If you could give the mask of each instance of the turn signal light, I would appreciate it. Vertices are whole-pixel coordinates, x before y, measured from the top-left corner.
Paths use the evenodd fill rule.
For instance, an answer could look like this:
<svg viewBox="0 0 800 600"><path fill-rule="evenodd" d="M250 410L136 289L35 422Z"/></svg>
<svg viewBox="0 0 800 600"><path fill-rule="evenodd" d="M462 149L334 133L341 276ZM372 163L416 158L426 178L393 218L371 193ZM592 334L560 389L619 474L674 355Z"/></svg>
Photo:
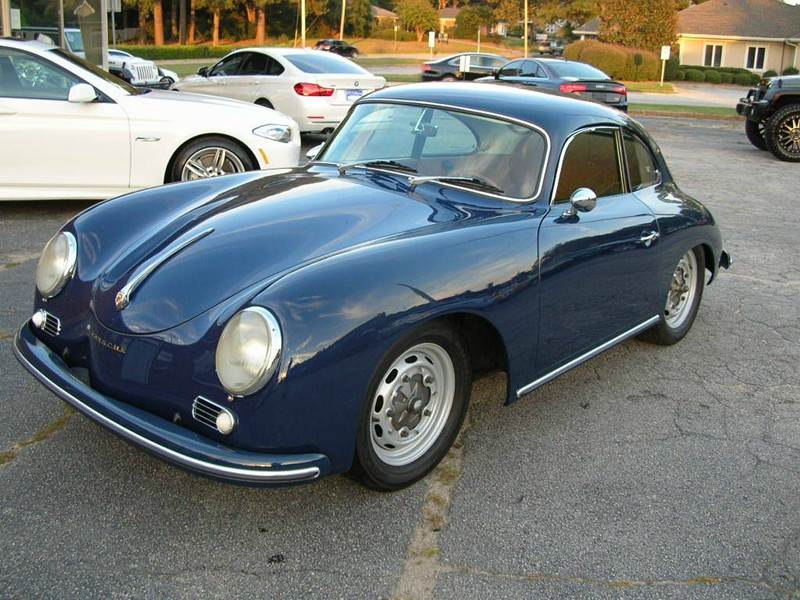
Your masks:
<svg viewBox="0 0 800 600"><path fill-rule="evenodd" d="M318 96L328 97L333 95L335 90L332 88L325 88L313 83L297 83L294 87L295 92L299 95L304 96L313 96L320 97Z"/></svg>

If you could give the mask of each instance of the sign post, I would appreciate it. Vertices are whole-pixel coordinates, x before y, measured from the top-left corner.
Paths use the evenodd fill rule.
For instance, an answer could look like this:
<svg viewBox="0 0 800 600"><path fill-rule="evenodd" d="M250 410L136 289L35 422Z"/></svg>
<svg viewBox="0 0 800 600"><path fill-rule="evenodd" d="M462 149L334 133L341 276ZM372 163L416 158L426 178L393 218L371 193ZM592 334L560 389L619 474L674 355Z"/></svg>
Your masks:
<svg viewBox="0 0 800 600"><path fill-rule="evenodd" d="M398 25L395 21L394 28L394 51L396 54L397 50L397 37L398 29Z"/></svg>
<svg viewBox="0 0 800 600"><path fill-rule="evenodd" d="M524 34L524 57L528 57L528 0L524 0L524 28L523 26Z"/></svg>
<svg viewBox="0 0 800 600"><path fill-rule="evenodd" d="M433 58L435 45L436 35L435 31L430 31L428 35L428 45L430 50L430 54L431 58Z"/></svg>
<svg viewBox="0 0 800 600"><path fill-rule="evenodd" d="M666 61L670 59L671 52L671 48L668 44L661 47L661 55L662 65L660 83L660 87L663 87L665 72Z"/></svg>

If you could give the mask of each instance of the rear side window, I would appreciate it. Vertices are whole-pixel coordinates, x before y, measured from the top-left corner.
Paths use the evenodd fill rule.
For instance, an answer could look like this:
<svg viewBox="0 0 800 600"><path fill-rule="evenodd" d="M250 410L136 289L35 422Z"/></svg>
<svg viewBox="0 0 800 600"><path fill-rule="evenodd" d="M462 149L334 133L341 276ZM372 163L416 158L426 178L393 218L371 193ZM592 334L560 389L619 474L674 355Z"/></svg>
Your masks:
<svg viewBox="0 0 800 600"><path fill-rule="evenodd" d="M592 66L583 63L566 61L552 61L547 64L558 78L567 78L597 80L609 80L608 75Z"/></svg>
<svg viewBox="0 0 800 600"><path fill-rule="evenodd" d="M580 133L571 139L563 156L557 190L554 202L568 202L573 192L579 188L585 187L594 191L597 197L612 196L623 192L616 138L614 129L599 129Z"/></svg>
<svg viewBox="0 0 800 600"><path fill-rule="evenodd" d="M368 73L356 64L344 58L339 57L333 54L320 52L318 53L304 53L288 54L284 57L301 71L311 74L344 74L365 75Z"/></svg>
<svg viewBox="0 0 800 600"><path fill-rule="evenodd" d="M659 176L656 164L650 151L641 139L626 130L623 135L624 145L630 180L631 188L633 191L645 188L656 184L658 180Z"/></svg>

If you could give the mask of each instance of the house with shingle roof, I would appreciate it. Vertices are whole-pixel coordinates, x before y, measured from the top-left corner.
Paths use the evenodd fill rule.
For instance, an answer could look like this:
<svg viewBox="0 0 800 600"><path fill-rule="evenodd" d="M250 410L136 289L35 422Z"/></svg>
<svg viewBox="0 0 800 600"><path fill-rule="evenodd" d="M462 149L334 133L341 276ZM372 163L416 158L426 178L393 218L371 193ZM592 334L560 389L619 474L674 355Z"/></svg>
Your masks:
<svg viewBox="0 0 800 600"><path fill-rule="evenodd" d="M680 63L687 65L746 68L758 73L768 70L773 70L779 73L788 67L800 67L800 6L779 0L709 0L701 4L691 6L679 12L677 26ZM597 37L600 27L600 19L596 18L575 29L574 33L583 39Z"/></svg>

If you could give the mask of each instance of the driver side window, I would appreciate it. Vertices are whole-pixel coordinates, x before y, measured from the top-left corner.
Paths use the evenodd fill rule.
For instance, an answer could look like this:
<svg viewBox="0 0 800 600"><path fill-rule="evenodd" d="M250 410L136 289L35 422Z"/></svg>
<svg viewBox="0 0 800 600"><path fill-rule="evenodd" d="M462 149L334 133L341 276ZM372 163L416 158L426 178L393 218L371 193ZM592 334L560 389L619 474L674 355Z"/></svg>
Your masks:
<svg viewBox="0 0 800 600"><path fill-rule="evenodd" d="M523 62L522 60L517 60L509 63L505 66L499 71L499 77L514 77L519 76L522 68Z"/></svg>
<svg viewBox="0 0 800 600"><path fill-rule="evenodd" d="M616 138L616 128L601 128L580 133L571 138L563 155L557 189L554 199L555 203L568 202L573 192L579 188L585 187L594 191L598 198L624 193Z"/></svg>
<svg viewBox="0 0 800 600"><path fill-rule="evenodd" d="M0 97L49 100L67 100L69 95L69 89L74 85L82 82L79 78L35 56L8 48L0 48Z"/></svg>
<svg viewBox="0 0 800 600"><path fill-rule="evenodd" d="M240 53L224 58L213 67L208 76L228 76L237 75L240 67L249 53Z"/></svg>

